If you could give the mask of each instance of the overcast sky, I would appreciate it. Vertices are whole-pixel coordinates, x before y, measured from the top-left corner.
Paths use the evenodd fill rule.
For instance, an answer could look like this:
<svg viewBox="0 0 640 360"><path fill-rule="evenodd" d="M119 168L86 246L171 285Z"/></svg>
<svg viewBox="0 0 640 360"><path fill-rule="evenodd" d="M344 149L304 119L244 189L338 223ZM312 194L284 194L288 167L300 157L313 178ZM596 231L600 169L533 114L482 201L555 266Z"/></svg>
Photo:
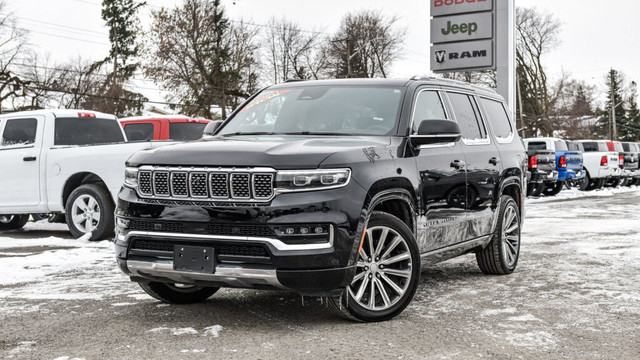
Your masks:
<svg viewBox="0 0 640 360"><path fill-rule="evenodd" d="M627 75L628 80L640 81L640 29L637 24L640 11L640 1L620 0L516 0L517 6L533 7L553 13L562 23L561 44L545 60L551 76L556 79L563 70L578 79L583 79L599 87L598 95L603 96L604 75L612 67L620 70ZM389 15L399 16L401 25L407 28L405 47L401 60L396 63L392 72L392 77L405 77L429 73L428 49L429 45L429 0L325 0L319 1L297 0L237 0L234 6L232 0L223 0L231 17L236 19L241 17L256 23L265 23L272 17L285 16L300 23L303 28L323 29L329 33L336 30L343 15L349 11L363 9L378 9ZM36 50L43 54L48 53L53 61L62 61L79 56L97 59L105 57L108 50L107 31L100 17L100 0L6 0L9 8L18 18L19 24L31 31L30 42ZM150 9L159 6L172 6L181 0L147 0ZM153 100L161 100L160 95L145 88L144 93ZM143 12L143 23L148 24L148 9ZM147 88L153 84L142 84Z"/></svg>

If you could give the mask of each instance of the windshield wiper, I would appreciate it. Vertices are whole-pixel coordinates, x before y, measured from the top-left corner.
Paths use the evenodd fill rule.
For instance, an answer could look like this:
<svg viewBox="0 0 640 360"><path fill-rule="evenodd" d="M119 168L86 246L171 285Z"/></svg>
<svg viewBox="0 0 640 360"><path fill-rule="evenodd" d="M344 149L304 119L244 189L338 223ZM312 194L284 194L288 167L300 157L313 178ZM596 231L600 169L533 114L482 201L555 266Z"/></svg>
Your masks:
<svg viewBox="0 0 640 360"><path fill-rule="evenodd" d="M233 132L235 133L230 133L222 135L224 137L231 136L250 135L279 135L278 133L272 132Z"/></svg>
<svg viewBox="0 0 640 360"><path fill-rule="evenodd" d="M351 136L351 134L342 133L334 132L318 132L306 131L303 131L299 132L291 132L281 133L281 135L316 135L335 136Z"/></svg>

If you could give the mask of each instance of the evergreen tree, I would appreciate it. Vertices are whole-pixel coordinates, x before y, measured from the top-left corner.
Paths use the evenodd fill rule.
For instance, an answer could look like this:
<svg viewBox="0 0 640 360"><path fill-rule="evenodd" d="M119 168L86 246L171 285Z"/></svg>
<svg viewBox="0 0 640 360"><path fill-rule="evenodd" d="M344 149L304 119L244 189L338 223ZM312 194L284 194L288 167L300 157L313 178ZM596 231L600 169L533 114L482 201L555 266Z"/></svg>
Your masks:
<svg viewBox="0 0 640 360"><path fill-rule="evenodd" d="M640 111L637 100L638 95L636 82L631 82L630 96L628 102L629 107L628 116L627 114L628 120L627 127L622 129L622 134L625 134L619 138L624 141L629 141L633 142L640 141Z"/></svg>
<svg viewBox="0 0 640 360"><path fill-rule="evenodd" d="M111 45L109 56L103 62L105 63L112 62L117 77L117 81L122 82L129 80L140 64L131 61L139 56L140 48L136 42L137 34L139 30L137 14L139 8L145 5L145 2L138 3L134 0L103 0L101 16L109 29L109 38Z"/></svg>
<svg viewBox="0 0 640 360"><path fill-rule="evenodd" d="M625 103L623 95L623 90L624 84L623 75L618 71L614 69L611 69L606 77L607 95L607 100L605 109L601 111L595 135L603 138L612 139L614 138L613 127L611 116L611 110L613 106L616 119L618 137L622 134L620 130L626 126L628 122L626 111L624 107Z"/></svg>

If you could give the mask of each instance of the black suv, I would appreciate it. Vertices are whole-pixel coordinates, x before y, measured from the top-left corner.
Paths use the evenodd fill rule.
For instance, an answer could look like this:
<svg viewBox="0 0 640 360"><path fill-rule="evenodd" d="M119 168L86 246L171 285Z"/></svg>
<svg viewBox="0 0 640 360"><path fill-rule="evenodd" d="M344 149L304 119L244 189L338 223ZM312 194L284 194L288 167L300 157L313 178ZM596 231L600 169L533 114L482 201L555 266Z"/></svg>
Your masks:
<svg viewBox="0 0 640 360"><path fill-rule="evenodd" d="M473 252L482 271L488 274L509 274L517 267L520 245L520 233L526 188L527 157L503 99L493 91L457 82L425 78L407 80L342 80L289 82L270 87L251 97L224 122L210 124L203 140L136 153L128 161L125 182L118 199L115 247L120 268L150 295L164 302L183 303L202 302L222 287L292 290L303 295L325 297L331 308L350 319L362 321L382 321L398 315L411 302L419 282L421 264L430 264Z"/></svg>

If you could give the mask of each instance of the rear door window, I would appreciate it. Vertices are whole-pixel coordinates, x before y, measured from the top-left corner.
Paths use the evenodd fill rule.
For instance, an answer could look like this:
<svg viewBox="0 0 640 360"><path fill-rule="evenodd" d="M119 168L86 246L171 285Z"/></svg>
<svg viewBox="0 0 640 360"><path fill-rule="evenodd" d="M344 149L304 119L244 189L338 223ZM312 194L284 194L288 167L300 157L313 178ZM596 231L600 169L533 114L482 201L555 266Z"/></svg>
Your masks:
<svg viewBox="0 0 640 360"><path fill-rule="evenodd" d="M192 123L187 122L183 123L170 123L169 130L170 134L169 135L170 139L178 141L187 141L194 140L202 138L204 130L207 124L203 123Z"/></svg>
<svg viewBox="0 0 640 360"><path fill-rule="evenodd" d="M447 119L442 100L438 92L436 91L426 90L420 92L416 100L413 116L412 127L412 134L416 134L422 121L427 120Z"/></svg>
<svg viewBox="0 0 640 360"><path fill-rule="evenodd" d="M5 147L12 146L26 146L33 145L35 142L37 130L37 119L9 119L6 123L2 136L1 146Z"/></svg>
<svg viewBox="0 0 640 360"><path fill-rule="evenodd" d="M487 139L486 130L481 120L478 107L473 97L469 95L458 93L448 93L449 98L455 118L460 127L463 139L474 140Z"/></svg>
<svg viewBox="0 0 640 360"><path fill-rule="evenodd" d="M154 125L150 123L133 123L131 124L126 124L124 128L125 133L128 141L148 141L154 139Z"/></svg>
<svg viewBox="0 0 640 360"><path fill-rule="evenodd" d="M80 118L55 118L55 125L54 145L66 146L77 145L86 145L103 144L124 142L124 138L121 127L118 121L113 119L104 119L84 117Z"/></svg>
<svg viewBox="0 0 640 360"><path fill-rule="evenodd" d="M487 113L489 121L490 122L496 137L505 139L510 137L514 132L514 128L512 123L505 109L504 105L500 102L488 99L482 98L481 97L480 101L484 107Z"/></svg>

